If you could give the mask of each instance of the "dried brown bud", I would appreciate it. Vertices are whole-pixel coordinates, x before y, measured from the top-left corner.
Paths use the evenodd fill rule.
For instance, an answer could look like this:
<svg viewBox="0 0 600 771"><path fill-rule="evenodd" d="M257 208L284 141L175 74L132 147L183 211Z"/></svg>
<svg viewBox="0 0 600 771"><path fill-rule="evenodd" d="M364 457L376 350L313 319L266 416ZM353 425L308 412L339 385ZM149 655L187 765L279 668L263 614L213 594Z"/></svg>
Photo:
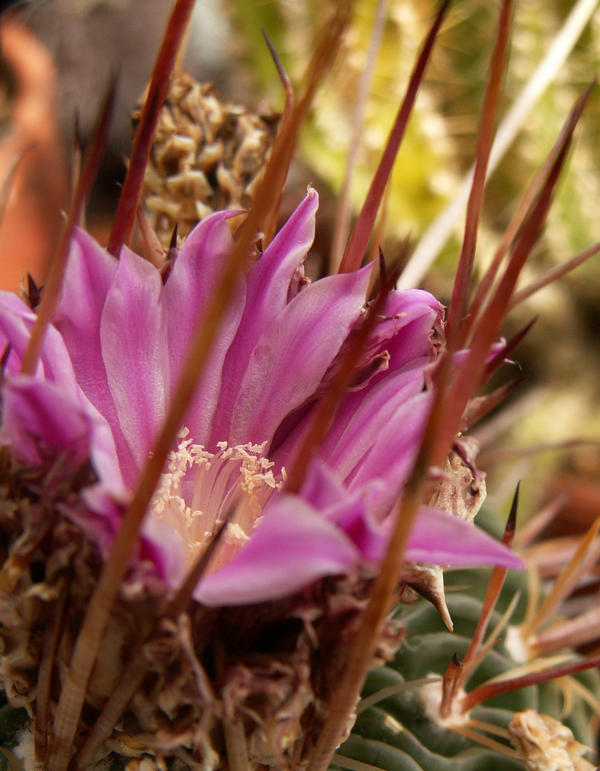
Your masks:
<svg viewBox="0 0 600 771"><path fill-rule="evenodd" d="M231 208L247 209L251 204L256 184L265 165L277 128L279 117L276 113L256 114L240 106L220 102L211 85L197 83L188 73L179 73L172 80L164 106L161 111L145 179L146 194L145 205L152 218L157 233L166 249L175 224L180 236L185 236L199 220L216 210ZM140 119L140 107L132 115L134 122Z"/></svg>
<svg viewBox="0 0 600 771"><path fill-rule="evenodd" d="M515 714L508 727L513 745L523 754L523 760L528 771L593 771L597 767L582 757L587 748L575 740L571 730L554 718L539 713L532 709L528 709L522 712Z"/></svg>

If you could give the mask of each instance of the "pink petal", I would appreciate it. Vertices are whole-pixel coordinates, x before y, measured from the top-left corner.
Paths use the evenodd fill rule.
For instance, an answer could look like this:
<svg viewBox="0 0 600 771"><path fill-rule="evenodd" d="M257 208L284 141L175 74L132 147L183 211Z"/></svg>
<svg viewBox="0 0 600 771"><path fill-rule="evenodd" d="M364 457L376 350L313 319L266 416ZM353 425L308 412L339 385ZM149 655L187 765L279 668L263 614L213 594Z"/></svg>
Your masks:
<svg viewBox="0 0 600 771"><path fill-rule="evenodd" d="M118 423L131 452L137 469L143 468L156 436L164 420L169 396L170 373L166 331L161 300L162 284L160 274L151 264L124 247L121 253L117 271L106 298L100 326L100 339L109 388L115 406ZM126 483L133 484L135 477L134 470L127 468Z"/></svg>
<svg viewBox="0 0 600 771"><path fill-rule="evenodd" d="M318 193L313 188L309 188L305 197L252 268L249 275L249 300L253 309L263 316L263 322L256 325L255 338L266 320L274 318L289 300L290 285L297 270L303 263L314 240L315 228L315 218L319 203Z"/></svg>
<svg viewBox="0 0 600 771"><path fill-rule="evenodd" d="M442 565L461 566L473 566L496 565L508 568L523 569L523 562L509 549L479 528L444 511L430 507L422 506L411 534L410 540L405 559L414 562L428 562Z"/></svg>
<svg viewBox="0 0 600 771"><path fill-rule="evenodd" d="M315 459L310 464L300 492L302 499L318 510L324 513L344 502L348 499L348 493L340 480L326 464L319 459Z"/></svg>
<svg viewBox="0 0 600 771"><path fill-rule="evenodd" d="M105 300L119 263L82 230L77 229L74 234L68 259L61 299L53 322L67 345L79 384L90 400L104 416L115 415L114 407L108 386L101 350L100 335L100 323Z"/></svg>
<svg viewBox="0 0 600 771"><path fill-rule="evenodd" d="M233 605L266 601L288 596L324 576L350 573L357 564L359 556L355 548L340 529L323 518L317 511L295 496L279 496L266 510L263 518L248 543L234 560L213 574L209 575L201 581L194 595L198 600L209 605Z"/></svg>
<svg viewBox="0 0 600 771"><path fill-rule="evenodd" d="M431 393L423 391L398 405L395 413L380 430L376 439L371 448L346 479L349 489L356 490L373 479L382 478L398 493L401 489L410 470L419 447L431 399Z"/></svg>
<svg viewBox="0 0 600 771"><path fill-rule="evenodd" d="M356 466L376 444L383 441L381 432L393 423L396 427L396 433L401 436L404 430L405 404L422 391L424 382L422 362L418 362L409 369L395 373L390 373L375 385L357 393L348 395L342 403L322 449L322 455L327 458L329 464L342 478L346 478Z"/></svg>
<svg viewBox="0 0 600 771"><path fill-rule="evenodd" d="M212 433L212 443L230 439L231 418L235 403L238 398L251 354L259 338L276 323L275 319L289 301L290 285L295 273L302 264L313 241L315 228L315 214L318 207L318 194L311 188L307 195L248 273L247 296L244 314L237 333L224 364L223 373L223 386L219 402L219 410L215 415Z"/></svg>
<svg viewBox="0 0 600 771"><path fill-rule="evenodd" d="M251 441L259 443L271 439L277 427L286 416L314 393L333 359L344 341L361 310L373 265L356 272L327 277L304 289L280 313L269 328L265 330L252 352L233 414L230 437L232 444Z"/></svg>
<svg viewBox="0 0 600 771"><path fill-rule="evenodd" d="M377 562L383 558L393 522L389 516L383 518L382 513L389 511L390 487L381 479L374 479L356 493L349 493L339 482L334 474L322 462L312 462L301 492L302 498L318 508L322 516L339 527L351 539L363 558L368 561ZM410 536L406 556L407 561L459 566L495 564L518 569L522 568L522 561L499 542L480 529L444 511L422 505Z"/></svg>
<svg viewBox="0 0 600 771"><path fill-rule="evenodd" d="M395 291L390 294L387 311L392 318L384 322L376 332L380 337L383 331L387 336L387 340L382 340L383 346L390 354L390 370L398 369L421 357L427 357L431 360L434 354L431 337L432 331L436 323L441 324L443 309L439 302L430 294L422 290L410 290L406 291Z"/></svg>
<svg viewBox="0 0 600 771"><path fill-rule="evenodd" d="M112 433L106 421L81 395L73 397L57 384L24 376L7 377L3 388L3 409L0 441L11 446L15 457L22 462L36 465L42 462L44 453L64 454L65 462L72 470L89 459L104 489L116 500L124 499L126 492L121 475Z"/></svg>
<svg viewBox="0 0 600 771"><path fill-rule="evenodd" d="M335 477L325 465L315 461L311 466L301 493L303 500L308 495L318 500L320 505L318 508L322 516L339 527L352 542L364 560L376 562L383 557L389 529L382 517L389 511L390 491L383 480L372 480L368 485L353 493L349 493L343 486L336 487ZM322 491L315 497L317 485L328 492L324 496Z"/></svg>
<svg viewBox="0 0 600 771"><path fill-rule="evenodd" d="M350 393L343 399L335 415L319 453L319 457L325 460L340 479L345 479L379 439L382 428L400 412L406 400L421 392L423 387L423 373L418 361L413 367L402 372L390 373L374 386ZM286 441L271 456L278 468L282 466L289 468L303 441L305 430L313 417L310 410L294 430L289 432ZM397 424L401 433L402 414Z"/></svg>
<svg viewBox="0 0 600 771"><path fill-rule="evenodd" d="M214 214L202 221L188 237L175 262L164 289L165 315L168 327L168 353L170 364L172 389L175 388L191 339L208 306L220 278L224 262L234 244L226 221L238 212L225 211ZM191 406L186 417L186 424L197 444L209 445L209 434L215 410L219 401L219 414L224 413L224 408L219 399L222 384L224 360L240 324L245 305L245 289L241 280L228 308L221 318L218 332Z"/></svg>
<svg viewBox="0 0 600 771"><path fill-rule="evenodd" d="M35 320L35 314L27 305L12 293L1 291L0 296L0 356L9 344L11 349L6 368L7 373L17 374L20 370L23 357L29 340L31 329ZM39 363L36 369L36 377L59 383L73 395L77 390L75 375L69 354L63 340L51 324L46 331Z"/></svg>
<svg viewBox="0 0 600 771"><path fill-rule="evenodd" d="M185 559L186 553L185 546L179 534L157 517L147 516L143 525L143 539L155 565L159 573L170 586L175 587L179 586L185 578Z"/></svg>
<svg viewBox="0 0 600 771"><path fill-rule="evenodd" d="M90 419L77 400L70 396L59 386L53 383L24 376L11 377L7 375L3 389L1 442L10 446L15 457L21 462L39 465L46 453L64 453L64 465L71 473L88 459L91 436Z"/></svg>
<svg viewBox="0 0 600 771"><path fill-rule="evenodd" d="M79 385L89 400L110 425L118 451L121 467L126 478L132 483L137 472L130 449L123 435L109 386L102 351L100 333L102 315L106 298L118 268L118 261L97 244L86 232L78 228L73 236L60 303L53 322L66 343Z"/></svg>

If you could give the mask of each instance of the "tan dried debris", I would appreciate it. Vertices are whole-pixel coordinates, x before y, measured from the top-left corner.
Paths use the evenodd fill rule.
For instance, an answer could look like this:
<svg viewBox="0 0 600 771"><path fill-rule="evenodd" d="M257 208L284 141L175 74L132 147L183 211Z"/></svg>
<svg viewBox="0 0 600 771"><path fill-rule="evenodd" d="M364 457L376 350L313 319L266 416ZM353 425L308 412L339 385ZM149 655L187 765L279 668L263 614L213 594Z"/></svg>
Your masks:
<svg viewBox="0 0 600 771"><path fill-rule="evenodd" d="M582 757L588 748L576 741L570 729L552 717L541 714L532 709L528 709L522 712L515 714L508 727L512 743L523 755L523 760L528 771L595 771L596 766Z"/></svg>
<svg viewBox="0 0 600 771"><path fill-rule="evenodd" d="M213 211L225 209L247 209L251 203L256 185L267 160L277 128L279 115L273 112L256 114L241 106L221 102L210 84L197 83L188 73L179 73L172 80L164 107L161 111L145 179L146 192L145 203L155 229L165 248L169 245L173 230L177 224L179 236L185 236L195 224ZM133 115L134 122L140 118L139 107Z"/></svg>

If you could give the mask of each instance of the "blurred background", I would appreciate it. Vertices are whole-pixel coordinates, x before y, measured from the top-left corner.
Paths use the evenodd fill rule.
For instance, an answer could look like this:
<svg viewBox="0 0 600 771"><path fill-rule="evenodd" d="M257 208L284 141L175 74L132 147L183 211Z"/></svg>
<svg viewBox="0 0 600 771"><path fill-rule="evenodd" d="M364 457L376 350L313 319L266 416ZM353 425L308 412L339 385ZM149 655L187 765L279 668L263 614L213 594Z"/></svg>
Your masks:
<svg viewBox="0 0 600 771"><path fill-rule="evenodd" d="M88 210L88 225L103 240L117 200L131 138L131 113L147 82L171 4L168 0L29 0L3 11L0 110L0 235L3 247L0 277L2 288L17 289L27 270L41 283L68 197L75 114L82 137L87 137L109 77L119 72L119 93L106 161ZM536 315L538 320L515 354L518 365L505 365L505 379L520 374L525 379L507 403L478 429L482 443L482 464L489 473L489 508L505 511L517 480L522 479L524 517L567 488L570 496L555 527L569 531L586 527L600 512L600 256L515 309L505 333L510 336ZM361 204L423 38L438 4L429 0L388 0L383 7L372 0L358 0L352 26L304 130L282 210L282 217L297 203L309 182L320 191L321 207L312 270L324 270L331 253L335 216L346 169L359 81L367 62L378 10L384 8L381 35L365 108L351 199L354 212ZM473 160L477 128L499 4L485 0L455 0L442 31L397 162L387 202L383 244L388 259L403 253L407 239L416 244L455 195ZM262 115L282 107L282 90L260 30L265 28L293 81L298 84L320 31L335 3L324 0L197 0L184 67L200 82L211 81L220 99ZM478 271L486 266L528 182L544 159L572 105L598 72L600 59L600 11L588 0L584 23L564 63L536 103L489 183L478 243ZM576 140L543 236L523 277L523 284L600 239L600 154L600 88L596 88L576 133ZM516 9L501 115L505 115L578 5L572 0L519 0ZM459 251L463 216L457 216L436 260L419 283L447 302Z"/></svg>

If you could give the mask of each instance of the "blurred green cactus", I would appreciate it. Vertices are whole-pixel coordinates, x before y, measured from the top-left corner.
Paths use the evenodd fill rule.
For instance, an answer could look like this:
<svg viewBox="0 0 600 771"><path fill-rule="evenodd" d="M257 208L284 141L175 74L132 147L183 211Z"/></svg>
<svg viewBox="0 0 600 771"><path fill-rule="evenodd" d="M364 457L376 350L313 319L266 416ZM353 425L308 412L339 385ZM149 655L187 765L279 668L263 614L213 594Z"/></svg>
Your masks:
<svg viewBox="0 0 600 771"><path fill-rule="evenodd" d="M390 195L389 231L404 236L409 229L416 238L455 189L459 177L471 166L495 22L495 9L483 0L467 0L453 4L400 153ZM516 200L557 135L570 105L596 72L600 61L600 21L594 14L557 79L548 88L525 123L505 162L491 181L486 210L487 239L505 227L507 201ZM375 65L363 133L359 167L353 190L354 204L359 206L402 95L420 42L437 6L435 2L418 3L413 0L388 0L383 34ZM343 177L357 82L365 65L377 4L371 0L357 0L352 24L333 72L318 98L300 150L306 163L338 193ZM259 94L278 100L278 84L259 28L266 29L294 80L300 77L323 19L327 16L323 3L249 2L229 0L232 21L239 34L245 64L253 74ZM572 161L574 174L565 175L544 251L559 258L583 248L598 236L592 202L598 199L599 160L594 150L598 137L597 116L600 109L600 96L592 96L587 122ZM573 3L556 0L540 9L537 3L520 4L516 7L505 93L504 112L522 90L572 9ZM457 234L463 225L457 221Z"/></svg>

